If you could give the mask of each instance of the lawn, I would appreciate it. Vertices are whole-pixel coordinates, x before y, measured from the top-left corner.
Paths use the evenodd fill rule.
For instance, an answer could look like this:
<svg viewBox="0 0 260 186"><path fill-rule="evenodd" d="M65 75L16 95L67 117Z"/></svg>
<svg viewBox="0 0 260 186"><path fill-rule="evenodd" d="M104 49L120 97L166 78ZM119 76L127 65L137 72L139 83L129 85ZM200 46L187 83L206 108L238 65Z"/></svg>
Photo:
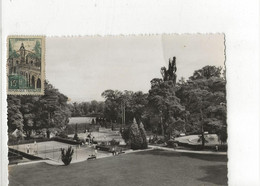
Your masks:
<svg viewBox="0 0 260 186"><path fill-rule="evenodd" d="M158 150L153 150L151 151L147 151L139 152L95 160L72 164L68 166L55 166L42 163L14 166L9 167L9 176L10 186L15 186L19 185L32 186L50 185L61 186L81 185L88 186L146 186L175 186L192 186L203 185L207 186L214 185L227 185L227 156L183 153Z"/></svg>

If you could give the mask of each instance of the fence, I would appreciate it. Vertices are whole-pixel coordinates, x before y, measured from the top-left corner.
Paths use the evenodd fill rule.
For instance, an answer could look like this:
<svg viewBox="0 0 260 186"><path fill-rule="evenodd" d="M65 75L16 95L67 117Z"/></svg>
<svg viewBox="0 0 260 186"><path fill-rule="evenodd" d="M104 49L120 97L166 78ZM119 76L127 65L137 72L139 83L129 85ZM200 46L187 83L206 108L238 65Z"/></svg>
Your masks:
<svg viewBox="0 0 260 186"><path fill-rule="evenodd" d="M23 140L16 141L18 140L12 141L8 141L8 146L23 144L34 143L35 141L38 142L42 142L51 141L54 139L50 138L43 138L39 139L35 139Z"/></svg>

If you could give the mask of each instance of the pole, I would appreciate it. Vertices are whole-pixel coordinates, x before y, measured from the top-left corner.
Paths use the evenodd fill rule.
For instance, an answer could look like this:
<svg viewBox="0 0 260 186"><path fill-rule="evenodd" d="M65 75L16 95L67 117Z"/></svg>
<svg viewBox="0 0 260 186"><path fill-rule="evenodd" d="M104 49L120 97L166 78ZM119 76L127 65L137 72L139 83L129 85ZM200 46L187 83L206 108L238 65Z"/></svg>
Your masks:
<svg viewBox="0 0 260 186"><path fill-rule="evenodd" d="M125 100L123 103L123 125L125 125Z"/></svg>
<svg viewBox="0 0 260 186"><path fill-rule="evenodd" d="M201 133L202 137L201 135L202 139L202 148L204 148L205 144L204 130L203 121L203 115L202 110L200 107L201 121L201 131L202 135Z"/></svg>
<svg viewBox="0 0 260 186"><path fill-rule="evenodd" d="M161 128L162 132L161 133L164 138L164 129L163 124L162 111L160 111L160 116Z"/></svg>
<svg viewBox="0 0 260 186"><path fill-rule="evenodd" d="M122 131L122 127L124 122L124 117L123 104L121 104L122 118L121 128L120 131Z"/></svg>

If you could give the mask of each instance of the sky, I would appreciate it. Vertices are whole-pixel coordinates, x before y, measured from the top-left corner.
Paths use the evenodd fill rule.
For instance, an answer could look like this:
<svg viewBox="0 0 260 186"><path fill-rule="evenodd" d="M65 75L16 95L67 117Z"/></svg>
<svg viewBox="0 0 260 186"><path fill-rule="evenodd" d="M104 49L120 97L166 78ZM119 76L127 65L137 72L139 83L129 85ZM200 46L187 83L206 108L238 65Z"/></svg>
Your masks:
<svg viewBox="0 0 260 186"><path fill-rule="evenodd" d="M154 78L161 78L160 69L164 66L168 68L168 60L174 56L176 57L177 73L177 79L183 77L187 79L192 76L193 72L207 65L211 65L224 67L225 57L224 34L187 34L179 35L175 34L173 35L129 36L107 36L103 37L99 36L79 37L46 37L46 57L45 61L46 67L46 79L68 97L73 102L89 101L94 100L100 101L104 100L101 96L102 92L108 89L118 90L122 91L127 90L148 92L150 88L150 81Z"/></svg>
<svg viewBox="0 0 260 186"><path fill-rule="evenodd" d="M29 40L29 41L23 38L18 38L12 39L12 38L8 41L11 42L12 48L14 50L18 51L20 48L22 43L23 43L26 50L33 51L34 48L37 40L41 43L41 39L34 38Z"/></svg>

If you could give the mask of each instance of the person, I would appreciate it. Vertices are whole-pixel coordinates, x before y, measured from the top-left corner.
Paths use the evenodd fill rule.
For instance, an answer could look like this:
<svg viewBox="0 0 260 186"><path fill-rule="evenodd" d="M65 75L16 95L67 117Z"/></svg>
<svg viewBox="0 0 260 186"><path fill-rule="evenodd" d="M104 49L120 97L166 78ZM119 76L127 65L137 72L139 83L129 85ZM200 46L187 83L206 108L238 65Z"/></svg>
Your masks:
<svg viewBox="0 0 260 186"><path fill-rule="evenodd" d="M115 154L115 146L114 148L113 146L112 151L113 157Z"/></svg>
<svg viewBox="0 0 260 186"><path fill-rule="evenodd" d="M34 141L34 153L37 154L37 143L38 142Z"/></svg>
<svg viewBox="0 0 260 186"><path fill-rule="evenodd" d="M88 137L89 141L89 145L90 144L92 143L91 138L91 132L90 132L87 137Z"/></svg>
<svg viewBox="0 0 260 186"><path fill-rule="evenodd" d="M27 152L29 155L30 151L30 145L28 143L27 148Z"/></svg>
<svg viewBox="0 0 260 186"><path fill-rule="evenodd" d="M218 151L218 145L215 146L216 151Z"/></svg>
<svg viewBox="0 0 260 186"><path fill-rule="evenodd" d="M173 143L173 147L175 150L178 146L178 143Z"/></svg>

